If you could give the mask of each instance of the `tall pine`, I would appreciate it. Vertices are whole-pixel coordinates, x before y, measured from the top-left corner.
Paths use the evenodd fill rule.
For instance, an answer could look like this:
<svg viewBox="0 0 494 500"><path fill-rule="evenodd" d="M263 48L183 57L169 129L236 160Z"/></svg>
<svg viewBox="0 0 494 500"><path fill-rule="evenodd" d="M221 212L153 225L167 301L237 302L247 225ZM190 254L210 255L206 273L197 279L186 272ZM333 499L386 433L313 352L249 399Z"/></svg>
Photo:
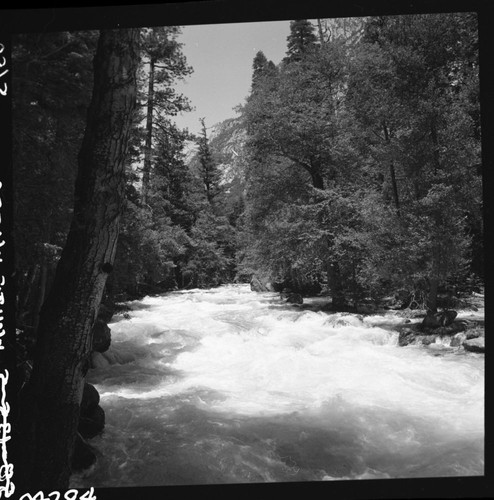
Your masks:
<svg viewBox="0 0 494 500"><path fill-rule="evenodd" d="M290 33L287 39L287 48L286 57L282 60L286 63L297 62L303 59L304 55L315 47L317 43L317 38L314 27L309 20L305 19L292 21L290 23Z"/></svg>

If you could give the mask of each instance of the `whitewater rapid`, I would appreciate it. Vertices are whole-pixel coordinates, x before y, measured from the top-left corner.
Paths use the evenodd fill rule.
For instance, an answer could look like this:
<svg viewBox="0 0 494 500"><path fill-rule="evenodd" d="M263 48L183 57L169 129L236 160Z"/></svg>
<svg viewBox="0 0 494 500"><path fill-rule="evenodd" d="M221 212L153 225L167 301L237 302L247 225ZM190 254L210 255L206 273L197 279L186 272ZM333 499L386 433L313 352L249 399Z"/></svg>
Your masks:
<svg viewBox="0 0 494 500"><path fill-rule="evenodd" d="M460 348L398 346L398 333L392 328L404 320L397 315L365 316L316 312L285 304L276 293L253 293L247 285L230 285L214 289L181 291L129 303L130 313L113 317L111 347L87 377L98 389L106 416L105 433L89 441L98 451L98 462L90 471L72 477L72 487L141 486L189 484L212 484L418 477L471 476L484 474L484 355L463 352Z"/></svg>

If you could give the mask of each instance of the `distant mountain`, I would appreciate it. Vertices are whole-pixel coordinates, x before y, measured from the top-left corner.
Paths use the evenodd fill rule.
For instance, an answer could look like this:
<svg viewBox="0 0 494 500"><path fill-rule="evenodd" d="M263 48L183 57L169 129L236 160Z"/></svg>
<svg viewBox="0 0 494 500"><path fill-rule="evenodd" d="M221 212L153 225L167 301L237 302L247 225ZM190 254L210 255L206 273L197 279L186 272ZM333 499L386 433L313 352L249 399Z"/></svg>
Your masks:
<svg viewBox="0 0 494 500"><path fill-rule="evenodd" d="M210 144L214 157L218 163L219 168L223 173L223 182L227 183L231 183L236 176L244 177L244 148L247 136L246 130L240 118L231 118L215 125L210 135Z"/></svg>
<svg viewBox="0 0 494 500"><path fill-rule="evenodd" d="M231 184L236 177L244 178L244 169L243 162L244 156L243 152L247 134L240 118L230 118L214 125L209 129L208 140L213 156L222 174L222 183ZM186 157L186 162L194 169L194 163L198 162L197 153L197 146L190 149Z"/></svg>

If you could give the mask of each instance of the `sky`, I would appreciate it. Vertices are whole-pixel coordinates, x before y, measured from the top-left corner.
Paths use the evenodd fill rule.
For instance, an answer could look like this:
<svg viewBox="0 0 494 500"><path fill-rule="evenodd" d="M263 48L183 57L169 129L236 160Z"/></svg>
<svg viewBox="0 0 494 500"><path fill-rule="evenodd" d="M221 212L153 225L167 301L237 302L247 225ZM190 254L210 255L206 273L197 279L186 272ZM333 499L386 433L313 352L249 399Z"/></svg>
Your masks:
<svg viewBox="0 0 494 500"><path fill-rule="evenodd" d="M184 26L178 41L183 44L182 51L186 57L188 63L195 71L182 82L177 83L177 91L188 97L196 111L184 113L175 120L180 128L188 128L190 132L199 133L201 127L199 119L203 117L208 128L217 123L237 115L233 108L243 103L250 90L253 59L258 51L262 50L267 58L278 64L285 55L289 31L289 21L278 21L274 22L264 22Z"/></svg>

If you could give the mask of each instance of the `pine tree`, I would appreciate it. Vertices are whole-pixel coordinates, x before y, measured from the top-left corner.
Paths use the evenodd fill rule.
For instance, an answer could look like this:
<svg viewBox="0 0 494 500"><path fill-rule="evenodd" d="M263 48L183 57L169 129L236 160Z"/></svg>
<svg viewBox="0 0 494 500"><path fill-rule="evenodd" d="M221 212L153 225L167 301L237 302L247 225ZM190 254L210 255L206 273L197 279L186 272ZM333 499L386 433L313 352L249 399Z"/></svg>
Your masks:
<svg viewBox="0 0 494 500"><path fill-rule="evenodd" d="M317 37L314 32L315 30L313 25L306 19L291 21L290 26L290 33L287 39L287 50L286 57L282 60L286 63L297 62L301 60L305 54L311 51L317 45Z"/></svg>
<svg viewBox="0 0 494 500"><path fill-rule="evenodd" d="M478 69L475 61L476 43L476 20L471 14L444 14L438 15L394 16L370 19L365 30L364 42L352 64L347 103L360 126L364 156L368 154L369 176L383 181L380 189L385 204L393 203L400 220L394 238L398 251L388 254L386 249L372 243L376 253L369 253L367 261L374 270L366 274L386 275L405 288L428 292L428 298L423 301L431 311L437 309L437 291L440 284L465 272L470 242L464 218L476 219L480 208L481 190L475 166L480 163L480 144L477 132L476 113L478 109ZM383 231L373 231L377 240Z"/></svg>
<svg viewBox="0 0 494 500"><path fill-rule="evenodd" d="M141 43L144 62L147 68L147 90L144 94L143 99L145 101L146 113L144 160L142 179L142 200L146 204L152 167L156 130L163 127L163 117L176 115L179 111L185 111L190 109L187 99L181 95L176 94L172 84L178 79L183 79L186 75L190 74L192 70L186 63L185 57L181 51L181 46L176 39L181 30L176 26L151 28L144 30Z"/></svg>
<svg viewBox="0 0 494 500"><path fill-rule="evenodd" d="M328 44L317 51L300 51L297 64L282 64L279 71L261 80L249 97L243 113L248 132L247 149L250 161L247 173L246 236L244 243L242 265L244 272L249 268L259 271L273 279L289 280L293 287L304 288L318 275L329 274L335 306L341 307L343 300L341 286L343 275L339 268L334 237L329 237L335 226L317 227L318 217L323 219L326 205L332 204L333 197L325 197L324 191L336 184L348 184L356 173L343 170L348 164L347 149L341 127L341 89L344 85L344 54L339 45ZM341 221L331 217L338 228L342 226Z"/></svg>
<svg viewBox="0 0 494 500"><path fill-rule="evenodd" d="M265 69L268 63L268 61L266 57L262 51L258 51L253 61L253 67L252 82L254 86L255 82Z"/></svg>
<svg viewBox="0 0 494 500"><path fill-rule="evenodd" d="M198 140L198 154L200 169L201 180L203 184L207 201L212 207L219 192L219 188L220 174L216 166L210 147L204 118L200 118L201 128L201 134Z"/></svg>

